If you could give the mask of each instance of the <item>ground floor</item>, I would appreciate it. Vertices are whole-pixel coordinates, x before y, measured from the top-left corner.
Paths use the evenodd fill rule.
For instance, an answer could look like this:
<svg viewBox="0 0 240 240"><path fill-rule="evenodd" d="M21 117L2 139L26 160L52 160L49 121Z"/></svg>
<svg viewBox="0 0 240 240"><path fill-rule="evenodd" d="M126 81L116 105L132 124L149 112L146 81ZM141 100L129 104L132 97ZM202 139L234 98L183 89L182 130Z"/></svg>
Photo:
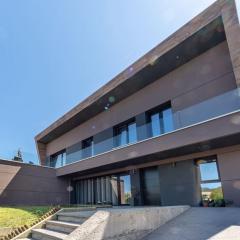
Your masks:
<svg viewBox="0 0 240 240"><path fill-rule="evenodd" d="M140 206L146 205L155 206L184 205L183 204L194 206L208 205L209 206L240 205L240 146L231 147L196 153L176 158L168 159L164 161L155 161L141 165L127 166L121 169L113 169L109 171L91 174L84 176L75 176L72 180L73 191L71 197L71 203L76 204L111 204L115 206L123 205Z"/></svg>

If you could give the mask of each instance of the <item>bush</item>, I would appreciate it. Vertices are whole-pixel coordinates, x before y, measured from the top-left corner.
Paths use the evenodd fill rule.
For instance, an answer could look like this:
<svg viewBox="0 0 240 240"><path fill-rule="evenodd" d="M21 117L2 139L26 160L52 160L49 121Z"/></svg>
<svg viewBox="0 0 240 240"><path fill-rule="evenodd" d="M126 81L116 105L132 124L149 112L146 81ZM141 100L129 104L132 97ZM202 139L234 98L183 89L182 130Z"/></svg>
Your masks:
<svg viewBox="0 0 240 240"><path fill-rule="evenodd" d="M219 200L223 199L223 195L221 187L215 189L213 189L210 196L211 199L217 201L215 200Z"/></svg>

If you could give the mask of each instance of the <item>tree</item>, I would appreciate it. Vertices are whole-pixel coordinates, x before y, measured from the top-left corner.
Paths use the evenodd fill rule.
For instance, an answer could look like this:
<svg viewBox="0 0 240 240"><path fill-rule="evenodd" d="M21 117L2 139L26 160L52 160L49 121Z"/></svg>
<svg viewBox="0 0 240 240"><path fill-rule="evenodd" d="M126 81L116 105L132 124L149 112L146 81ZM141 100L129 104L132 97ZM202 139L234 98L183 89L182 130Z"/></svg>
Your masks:
<svg viewBox="0 0 240 240"><path fill-rule="evenodd" d="M210 197L211 199L215 200L219 199L223 199L223 195L221 187L219 187L217 188L212 190Z"/></svg>
<svg viewBox="0 0 240 240"><path fill-rule="evenodd" d="M14 156L12 160L16 161L23 162L22 154L20 148L19 148L16 155Z"/></svg>

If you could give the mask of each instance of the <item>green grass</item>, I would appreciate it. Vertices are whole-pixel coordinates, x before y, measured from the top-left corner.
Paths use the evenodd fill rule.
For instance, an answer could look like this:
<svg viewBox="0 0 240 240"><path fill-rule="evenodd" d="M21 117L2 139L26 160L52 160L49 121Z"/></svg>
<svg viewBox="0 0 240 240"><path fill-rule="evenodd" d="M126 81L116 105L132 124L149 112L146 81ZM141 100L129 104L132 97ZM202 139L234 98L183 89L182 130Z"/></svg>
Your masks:
<svg viewBox="0 0 240 240"><path fill-rule="evenodd" d="M52 208L48 206L32 206L30 207L0 207L0 228L3 227L11 227L13 228L25 225L28 225L34 222L40 217L44 215L46 213Z"/></svg>

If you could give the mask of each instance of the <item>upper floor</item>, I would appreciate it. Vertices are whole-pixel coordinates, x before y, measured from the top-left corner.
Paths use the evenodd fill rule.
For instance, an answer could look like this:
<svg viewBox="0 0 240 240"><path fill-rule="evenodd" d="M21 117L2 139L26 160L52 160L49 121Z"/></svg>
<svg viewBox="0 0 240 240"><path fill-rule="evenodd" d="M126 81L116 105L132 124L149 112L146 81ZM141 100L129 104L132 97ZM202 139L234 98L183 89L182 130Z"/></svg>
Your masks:
<svg viewBox="0 0 240 240"><path fill-rule="evenodd" d="M223 1L219 0L198 16L134 64L87 99L69 112L36 137L37 144L41 163L55 167L59 167L86 159L131 145L176 132L176 131L239 111L240 106L239 87L239 70L240 62L235 53L238 46L234 41L235 37L240 37L240 30L234 1ZM226 18L230 12L232 19ZM235 31L231 33L233 27Z"/></svg>

